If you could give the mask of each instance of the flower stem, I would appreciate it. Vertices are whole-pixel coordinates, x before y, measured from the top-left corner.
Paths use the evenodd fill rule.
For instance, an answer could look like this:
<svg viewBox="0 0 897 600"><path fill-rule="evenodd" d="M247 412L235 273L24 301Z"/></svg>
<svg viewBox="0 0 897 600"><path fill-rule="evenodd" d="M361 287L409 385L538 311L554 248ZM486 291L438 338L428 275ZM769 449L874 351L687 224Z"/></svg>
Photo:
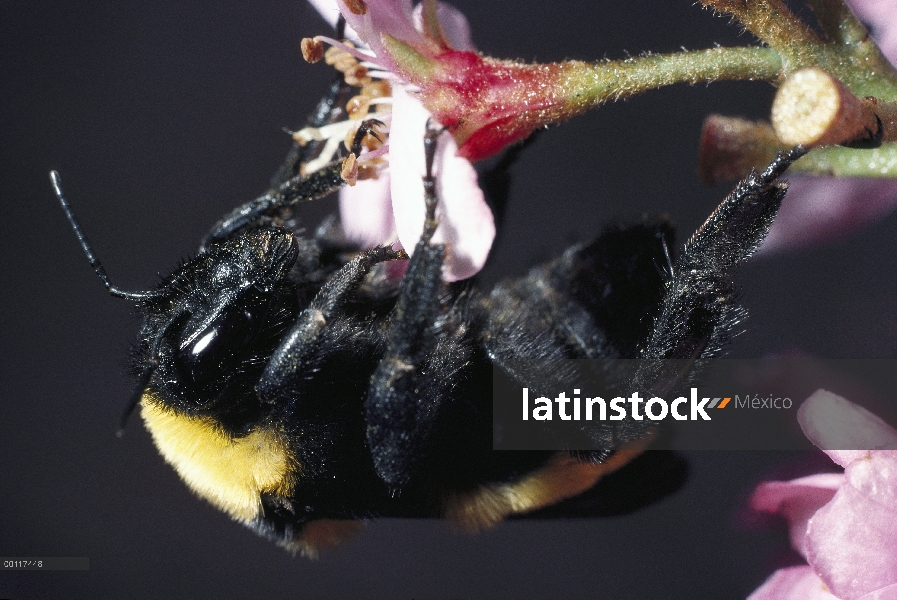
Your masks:
<svg viewBox="0 0 897 600"><path fill-rule="evenodd" d="M842 177L859 177L892 178L897 177L897 143L888 143L874 149L858 150L835 146L831 146L817 149L802 158L792 166L792 170L796 171Z"/></svg>
<svg viewBox="0 0 897 600"><path fill-rule="evenodd" d="M729 14L736 18L744 27L779 53L785 62L795 61L810 48L822 46L823 41L784 4L783 0L701 0L702 4L719 12ZM816 4L824 4L821 0Z"/></svg>
<svg viewBox="0 0 897 600"><path fill-rule="evenodd" d="M696 84L724 80L758 80L775 81L779 76L782 66L780 56L773 49L752 47L720 48L655 55L648 55L624 60L595 63L573 62L567 64L570 70L566 73L565 84L569 90L566 96L576 108L583 110L599 105L608 100L616 100L629 97L655 88L680 83Z"/></svg>
<svg viewBox="0 0 897 600"><path fill-rule="evenodd" d="M840 44L850 45L858 43L864 40L867 34L866 28L855 16L847 5L841 0L807 0L808 4L817 18L822 29L829 39Z"/></svg>

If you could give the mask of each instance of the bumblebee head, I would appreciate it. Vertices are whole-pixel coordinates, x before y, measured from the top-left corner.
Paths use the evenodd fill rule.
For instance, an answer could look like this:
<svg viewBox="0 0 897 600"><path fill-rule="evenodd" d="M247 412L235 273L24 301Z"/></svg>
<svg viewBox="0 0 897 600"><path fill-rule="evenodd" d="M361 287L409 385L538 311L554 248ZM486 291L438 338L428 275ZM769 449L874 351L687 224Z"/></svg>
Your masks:
<svg viewBox="0 0 897 600"><path fill-rule="evenodd" d="M298 256L298 245L291 232L276 227L248 231L212 245L193 259L185 263L161 283L155 292L136 303L144 321L133 354L134 369L144 389L134 393L141 395L146 391L178 412L199 415L214 414L227 429L242 430L261 408L252 391L265 363L298 310L296 289L287 277Z"/></svg>
<svg viewBox="0 0 897 600"><path fill-rule="evenodd" d="M91 266L112 295L135 302L144 322L133 350L133 368L139 381L121 419L120 435L130 414L145 394L175 412L198 415L212 415L216 408L229 407L214 414L222 427L237 432L251 425L247 419L261 410L251 387L264 367L264 357L271 352L297 312L298 297L288 275L299 255L298 244L291 231L272 227L249 230L213 244L182 265L153 290L129 293L113 286L78 223L61 190L58 173L52 171L50 177L58 200Z"/></svg>

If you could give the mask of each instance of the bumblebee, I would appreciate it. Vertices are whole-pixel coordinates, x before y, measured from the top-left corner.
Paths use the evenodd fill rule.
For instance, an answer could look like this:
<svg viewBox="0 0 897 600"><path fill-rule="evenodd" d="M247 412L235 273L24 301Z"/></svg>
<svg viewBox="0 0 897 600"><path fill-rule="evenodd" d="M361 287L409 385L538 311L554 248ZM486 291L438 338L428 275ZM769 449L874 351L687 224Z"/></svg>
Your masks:
<svg viewBox="0 0 897 600"><path fill-rule="evenodd" d="M444 517L464 528L477 529L578 496L640 452L650 440L649 422L631 420L587 424L582 429L589 451L493 451L492 371L535 390L565 379L564 372L519 368L522 360L555 365L559 358L626 358L643 360L632 382L636 389L672 389L693 374L665 372L657 359L700 360L719 356L745 317L727 271L750 256L766 235L787 188L776 179L804 152L799 148L780 155L763 172L744 179L674 257L674 227L663 218L624 228L609 227L590 243L572 247L561 257L484 293L469 282L446 284L441 277L446 248L431 241L438 226L432 161L439 129L422 133L427 158L425 227L412 257L388 247L350 248L332 219L308 236L290 216L295 205L332 193L343 184L338 162L307 175L299 174L314 146L294 147L267 193L224 216L208 233L197 254L150 291L126 292L112 286L63 197L56 172L51 174L57 196L89 260L111 294L135 302L142 324L130 361L138 383L122 422L137 405L157 448L191 490L237 520L292 551L310 555L352 534L366 520L378 517ZM321 125L333 116L342 87L336 83L310 122ZM409 259L406 273L398 282L382 275L379 264ZM367 125L353 140L357 154Z"/></svg>

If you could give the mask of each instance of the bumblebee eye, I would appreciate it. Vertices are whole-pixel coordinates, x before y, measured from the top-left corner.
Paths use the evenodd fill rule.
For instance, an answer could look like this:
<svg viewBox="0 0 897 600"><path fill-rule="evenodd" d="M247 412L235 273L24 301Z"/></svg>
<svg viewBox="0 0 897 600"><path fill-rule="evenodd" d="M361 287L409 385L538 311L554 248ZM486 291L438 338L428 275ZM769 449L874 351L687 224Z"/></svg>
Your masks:
<svg viewBox="0 0 897 600"><path fill-rule="evenodd" d="M251 288L223 310L205 328L199 335L193 336L193 341L179 350L175 360L178 371L183 380L191 382L198 387L202 388L240 362L241 357L240 350L252 343L260 327L264 324L266 315L273 293Z"/></svg>

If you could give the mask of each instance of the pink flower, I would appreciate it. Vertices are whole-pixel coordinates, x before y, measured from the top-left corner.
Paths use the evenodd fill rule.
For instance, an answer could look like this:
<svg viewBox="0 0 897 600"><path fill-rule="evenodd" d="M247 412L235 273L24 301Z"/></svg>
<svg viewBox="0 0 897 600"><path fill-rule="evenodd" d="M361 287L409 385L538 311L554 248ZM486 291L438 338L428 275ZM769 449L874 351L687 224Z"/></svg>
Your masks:
<svg viewBox="0 0 897 600"><path fill-rule="evenodd" d="M427 121L432 116L416 97L409 94L389 71L377 71L375 67L394 68L392 64L380 57L385 56L380 36L370 34L374 27L380 27L399 32L405 37L419 41L428 39L413 25L416 20L422 28L421 6L413 12L410 2L371 3L366 18L359 22L344 4L338 7L335 0L313 0L312 5L334 25L341 9L353 28L346 32L350 39L360 39L370 44L374 57L359 51L352 51L372 66L370 74L392 82L392 111L388 126L389 167L375 178L359 180L357 185L343 188L340 195L340 217L347 237L361 247L369 247L397 240L411 255L422 232L424 219L423 177L425 173L423 142ZM458 156L458 147L449 134L441 136L434 165L439 201L436 213L440 223L432 242L447 245L447 254L442 276L447 282L470 278L484 266L495 236L494 218L477 183L477 175L468 159ZM472 49L467 22L460 12L446 4L440 4L435 8L439 20L445 27L439 33L458 47Z"/></svg>
<svg viewBox="0 0 897 600"><path fill-rule="evenodd" d="M762 585L749 596L747 600L838 600L836 596L832 595L824 583L809 566L797 566L778 570Z"/></svg>
<svg viewBox="0 0 897 600"><path fill-rule="evenodd" d="M798 410L798 418L805 435L845 469L844 474L815 475L788 482L768 482L760 485L751 500L752 507L760 511L783 514L790 521L792 545L807 559L809 566L780 570L751 596L752 600L794 598L836 598L847 600L897 598L897 432L872 413L829 392L818 390Z"/></svg>
<svg viewBox="0 0 897 600"><path fill-rule="evenodd" d="M491 156L510 144L525 138L537 128L563 119L573 114L571 107L577 103L567 78L573 63L533 65L495 59L477 54L472 48L457 44L447 25L458 26L438 10L435 0L423 0L419 27L415 27L410 0L339 0L340 9L347 22L374 53L373 61L416 88L418 97L439 123L447 127L459 145L458 154L473 161Z"/></svg>
<svg viewBox="0 0 897 600"><path fill-rule="evenodd" d="M789 191L768 236L760 251L764 253L801 249L845 234L884 217L897 208L897 181L890 179L842 178L805 175L790 176ZM846 0L857 16L869 27L874 38L885 56L893 65L897 67L897 0Z"/></svg>

